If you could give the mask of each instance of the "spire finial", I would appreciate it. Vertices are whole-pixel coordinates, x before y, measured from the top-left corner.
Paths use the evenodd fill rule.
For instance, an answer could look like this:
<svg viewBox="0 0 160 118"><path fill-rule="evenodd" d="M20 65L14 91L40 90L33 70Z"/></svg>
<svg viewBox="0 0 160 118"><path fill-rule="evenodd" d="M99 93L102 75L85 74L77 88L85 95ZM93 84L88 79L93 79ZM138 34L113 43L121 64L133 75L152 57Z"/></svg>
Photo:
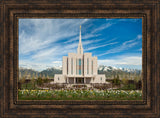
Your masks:
<svg viewBox="0 0 160 118"><path fill-rule="evenodd" d="M78 54L83 54L83 50L81 40L81 26L80 24L80 29L79 40L78 49L77 50Z"/></svg>

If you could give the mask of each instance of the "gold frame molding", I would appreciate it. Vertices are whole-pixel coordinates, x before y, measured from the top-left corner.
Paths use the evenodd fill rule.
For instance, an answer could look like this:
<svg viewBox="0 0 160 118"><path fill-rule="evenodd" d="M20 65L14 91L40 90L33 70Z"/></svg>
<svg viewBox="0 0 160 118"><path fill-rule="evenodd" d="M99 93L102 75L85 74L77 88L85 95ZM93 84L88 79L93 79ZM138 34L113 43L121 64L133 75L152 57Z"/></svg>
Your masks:
<svg viewBox="0 0 160 118"><path fill-rule="evenodd" d="M160 18L159 19L160 10L159 8L160 4L157 0L148 1L150 0L143 1L123 0L122 1L116 0L114 2L110 0L102 0L98 1L94 0L91 3L89 0L85 1L75 0L77 1L69 0L68 1L62 0L57 1L55 0L33 0L35 1L27 0L0 0L0 41L0 117L72 117L131 117L131 115L134 117L160 117L159 111L160 111L159 103L160 99L160 87L159 89L160 81L160 60L160 47L159 34L160 26L159 24ZM142 82L143 100L136 101L134 100L124 100L120 101L106 100L90 100L86 101L78 100L71 101L59 100L18 100L17 90L18 90L17 82L18 76L18 18L142 18L142 75L143 73Z"/></svg>

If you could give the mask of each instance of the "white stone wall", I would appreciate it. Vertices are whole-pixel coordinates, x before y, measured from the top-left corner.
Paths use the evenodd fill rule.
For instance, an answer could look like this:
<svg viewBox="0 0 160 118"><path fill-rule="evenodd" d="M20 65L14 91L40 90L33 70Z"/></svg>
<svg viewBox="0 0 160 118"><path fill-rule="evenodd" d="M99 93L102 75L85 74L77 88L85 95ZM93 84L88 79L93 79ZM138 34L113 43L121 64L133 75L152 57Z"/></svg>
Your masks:
<svg viewBox="0 0 160 118"><path fill-rule="evenodd" d="M58 74L55 74L54 81L56 83L66 83L66 79L68 75L69 78L72 77L82 77L86 78L86 82L89 83L105 83L105 79L106 79L104 74L97 75L97 57L92 57L92 54L90 53L79 54L73 53L68 53L68 57L66 56L63 57L63 61L62 65L63 69L62 75ZM79 68L75 67L77 66L76 64L76 60L78 59L77 63L79 63L79 59L81 59L81 75L79 75ZM89 59L89 73L87 73L87 59ZM72 72L72 58L73 60L73 75ZM73 80L69 80L69 83L73 83ZM92 71L92 60L93 62L93 74ZM84 70L84 74L83 76L83 72ZM84 62L84 66L83 64ZM77 70L77 74L76 72ZM68 71L68 74L67 73Z"/></svg>
<svg viewBox="0 0 160 118"><path fill-rule="evenodd" d="M55 74L54 79L54 83L66 83L66 80L64 75L60 74Z"/></svg>
<svg viewBox="0 0 160 118"><path fill-rule="evenodd" d="M83 76L83 54L81 54L69 53L68 56L68 76L72 77L77 76ZM78 69L76 63L76 60L80 59L81 59L81 75L79 75ZM72 58L73 60L73 75L72 72ZM80 62L78 61L77 61L78 64Z"/></svg>
<svg viewBox="0 0 160 118"><path fill-rule="evenodd" d="M97 61L97 57L92 57L93 61L93 75L97 75L97 70L98 72L97 67L98 69Z"/></svg>
<svg viewBox="0 0 160 118"><path fill-rule="evenodd" d="M86 78L86 84L90 84L91 82L91 78Z"/></svg>
<svg viewBox="0 0 160 118"><path fill-rule="evenodd" d="M84 75L85 77L93 75L91 73L91 68L92 54L90 53L84 53ZM87 59L89 59L89 67L86 66L88 66L87 63ZM89 72L88 74L87 72L87 68Z"/></svg>
<svg viewBox="0 0 160 118"><path fill-rule="evenodd" d="M71 58L72 57L68 56L68 75L71 75Z"/></svg>
<svg viewBox="0 0 160 118"><path fill-rule="evenodd" d="M105 75L106 74L98 74L100 75L96 75L94 79L93 83L105 83L105 78L106 80Z"/></svg>
<svg viewBox="0 0 160 118"><path fill-rule="evenodd" d="M86 77L90 77L94 75L97 75L97 57L92 57L92 54L90 53L84 53L84 57L83 54L69 53L67 58L65 55L63 58L63 75L67 75L71 77L75 77L76 76L81 77L79 76L83 77L82 76ZM76 60L78 65L79 61L79 59L81 59L81 75L79 75L79 68L76 64ZM87 59L89 60L89 64L88 67L89 73L87 73ZM73 60L73 75L72 72L72 58ZM93 74L92 71L92 60L93 62ZM68 58L68 63L67 61ZM67 73L68 70L68 75Z"/></svg>
<svg viewBox="0 0 160 118"><path fill-rule="evenodd" d="M62 73L63 75L67 75L67 56L63 56L63 57L62 70L63 68Z"/></svg>

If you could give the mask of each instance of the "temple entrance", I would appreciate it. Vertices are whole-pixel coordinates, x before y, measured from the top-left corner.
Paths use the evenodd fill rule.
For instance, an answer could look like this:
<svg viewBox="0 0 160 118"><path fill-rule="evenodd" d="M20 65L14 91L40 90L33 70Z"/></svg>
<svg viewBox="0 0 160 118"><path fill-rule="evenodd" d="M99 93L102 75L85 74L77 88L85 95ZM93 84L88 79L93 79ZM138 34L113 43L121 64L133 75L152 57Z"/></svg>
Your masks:
<svg viewBox="0 0 160 118"><path fill-rule="evenodd" d="M84 84L84 78L76 78L76 83L79 84Z"/></svg>

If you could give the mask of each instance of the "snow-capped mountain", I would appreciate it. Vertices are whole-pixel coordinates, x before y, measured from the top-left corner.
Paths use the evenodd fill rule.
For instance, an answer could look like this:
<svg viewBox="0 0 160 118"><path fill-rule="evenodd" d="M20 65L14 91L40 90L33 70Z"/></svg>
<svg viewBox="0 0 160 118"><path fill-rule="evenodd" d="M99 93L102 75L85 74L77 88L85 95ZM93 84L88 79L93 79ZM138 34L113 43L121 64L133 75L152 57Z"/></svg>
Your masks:
<svg viewBox="0 0 160 118"><path fill-rule="evenodd" d="M100 65L98 68L98 70L103 71L108 71L115 70L119 70L119 69L115 67L109 66Z"/></svg>
<svg viewBox="0 0 160 118"><path fill-rule="evenodd" d="M135 69L121 68L122 67L119 68L111 66L107 66L101 65L98 67L98 71L103 71L107 72L116 71L121 71L134 73L134 72L138 73L142 71L141 70Z"/></svg>

